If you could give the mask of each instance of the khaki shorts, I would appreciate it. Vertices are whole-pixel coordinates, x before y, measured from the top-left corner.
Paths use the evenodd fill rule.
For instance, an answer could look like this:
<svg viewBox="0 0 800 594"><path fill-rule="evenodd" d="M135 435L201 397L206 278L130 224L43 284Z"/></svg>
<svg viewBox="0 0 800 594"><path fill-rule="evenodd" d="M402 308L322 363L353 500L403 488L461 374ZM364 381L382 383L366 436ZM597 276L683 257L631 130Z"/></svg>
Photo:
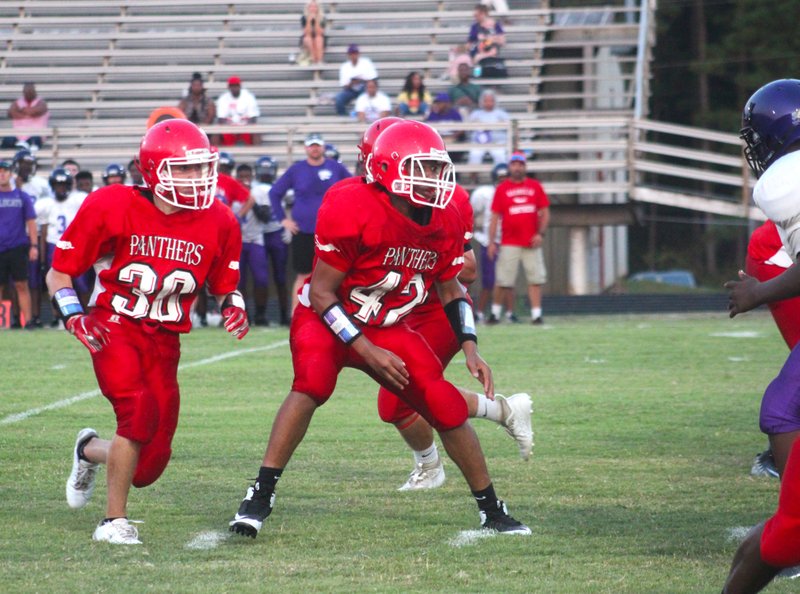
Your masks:
<svg viewBox="0 0 800 594"><path fill-rule="evenodd" d="M529 285L541 285L546 282L547 277L542 248L525 248L516 246L500 245L496 268L496 285L502 287L514 287L520 262L521 262Z"/></svg>

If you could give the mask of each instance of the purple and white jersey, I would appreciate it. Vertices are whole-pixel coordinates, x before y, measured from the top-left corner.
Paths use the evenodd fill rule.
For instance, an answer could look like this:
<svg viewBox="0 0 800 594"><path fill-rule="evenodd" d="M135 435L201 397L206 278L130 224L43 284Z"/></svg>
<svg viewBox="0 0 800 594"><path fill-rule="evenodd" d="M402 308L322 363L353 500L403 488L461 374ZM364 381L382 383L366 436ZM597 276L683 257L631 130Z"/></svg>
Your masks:
<svg viewBox="0 0 800 594"><path fill-rule="evenodd" d="M37 214L37 226L47 225L47 232L46 243L55 244L60 240L63 233L75 217L87 194L79 191L72 191L63 202L53 198L44 198L37 201L34 206Z"/></svg>

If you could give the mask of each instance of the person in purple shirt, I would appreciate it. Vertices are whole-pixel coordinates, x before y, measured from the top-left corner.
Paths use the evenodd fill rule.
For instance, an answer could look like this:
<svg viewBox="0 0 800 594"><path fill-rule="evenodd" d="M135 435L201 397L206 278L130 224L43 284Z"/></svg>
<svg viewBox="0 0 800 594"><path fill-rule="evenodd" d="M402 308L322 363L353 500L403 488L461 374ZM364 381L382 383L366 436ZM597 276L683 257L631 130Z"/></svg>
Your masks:
<svg viewBox="0 0 800 594"><path fill-rule="evenodd" d="M310 134L305 138L306 159L294 162L274 184L268 193L274 215L292 235L291 250L293 267L297 275L293 286L291 313L297 305L297 294L311 272L314 254L314 235L318 211L325 193L335 183L352 175L342 163L325 157L325 142L320 134ZM291 189L294 193L294 200L289 213L284 210L282 203L283 196Z"/></svg>
<svg viewBox="0 0 800 594"><path fill-rule="evenodd" d="M457 128L449 129L440 124L447 122L462 122L463 119L458 109L453 106L452 100L449 94L445 92L441 92L434 98L431 109L426 118L426 122L433 124L445 142L448 147L451 159L455 162L460 162L464 160L465 153L461 152L451 152L450 145L454 143L463 142L466 136L465 132Z"/></svg>
<svg viewBox="0 0 800 594"><path fill-rule="evenodd" d="M33 197L15 187L12 180L13 172L13 162L6 160L0 160L0 296L3 292L5 282L10 278L13 282L17 293L21 311L25 319L27 329L33 329L31 297L28 285L28 263L39 259L37 240L36 216Z"/></svg>

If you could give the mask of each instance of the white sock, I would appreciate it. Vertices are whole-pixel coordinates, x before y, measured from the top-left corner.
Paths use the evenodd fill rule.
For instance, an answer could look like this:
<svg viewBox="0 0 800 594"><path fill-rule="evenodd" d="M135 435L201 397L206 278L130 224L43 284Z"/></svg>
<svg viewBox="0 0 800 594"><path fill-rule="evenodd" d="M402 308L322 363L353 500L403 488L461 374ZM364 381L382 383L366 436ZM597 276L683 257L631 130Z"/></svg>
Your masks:
<svg viewBox="0 0 800 594"><path fill-rule="evenodd" d="M502 311L502 306L499 304L492 304L491 309L491 314L497 318L499 319L501 317Z"/></svg>
<svg viewBox="0 0 800 594"><path fill-rule="evenodd" d="M476 418L486 418L495 422L499 423L503 420L504 411L501 402L497 400L492 401L482 394L477 394L478 400Z"/></svg>
<svg viewBox="0 0 800 594"><path fill-rule="evenodd" d="M438 460L439 457L435 441L430 447L424 450L420 451L413 450L414 457L417 464L429 464Z"/></svg>
<svg viewBox="0 0 800 594"><path fill-rule="evenodd" d="M535 308L531 308L531 315L534 320L542 316L542 308L540 307L533 307Z"/></svg>

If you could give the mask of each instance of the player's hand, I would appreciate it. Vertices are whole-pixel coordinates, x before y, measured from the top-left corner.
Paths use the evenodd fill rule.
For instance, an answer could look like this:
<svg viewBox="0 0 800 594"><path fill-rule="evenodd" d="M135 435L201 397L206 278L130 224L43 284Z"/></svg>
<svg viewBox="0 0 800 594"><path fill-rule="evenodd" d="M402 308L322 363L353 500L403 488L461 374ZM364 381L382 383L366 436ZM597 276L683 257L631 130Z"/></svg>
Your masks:
<svg viewBox="0 0 800 594"><path fill-rule="evenodd" d="M110 330L95 319L83 314L78 314L70 317L66 320L65 325L66 329L72 334L85 346L93 353L99 352L109 341Z"/></svg>
<svg viewBox="0 0 800 594"><path fill-rule="evenodd" d="M249 324L246 311L240 307L231 305L222 310L224 326L227 331L240 340L249 332Z"/></svg>
<svg viewBox="0 0 800 594"><path fill-rule="evenodd" d="M297 223L293 220L288 218L286 218L281 221L281 225L293 235L299 234L299 227Z"/></svg>
<svg viewBox="0 0 800 594"><path fill-rule="evenodd" d="M732 319L736 315L750 310L760 305L756 293L756 289L760 283L757 279L748 275L740 269L739 274L739 280L734 280L726 282L723 286L728 290L729 296L729 315Z"/></svg>
<svg viewBox="0 0 800 594"><path fill-rule="evenodd" d="M488 364L484 361L478 352L475 349L473 352L465 353L466 357L466 364L470 373L483 384L484 389L484 393L490 400L494 400L494 391L492 371Z"/></svg>
<svg viewBox="0 0 800 594"><path fill-rule="evenodd" d="M363 336L354 341L353 345L356 350L364 359L373 371L393 388L400 391L404 390L409 385L409 375L403 360L390 351L379 347L370 342Z"/></svg>
<svg viewBox="0 0 800 594"><path fill-rule="evenodd" d="M497 245L495 242L491 241L487 247L487 255L490 260L494 260L497 254Z"/></svg>

